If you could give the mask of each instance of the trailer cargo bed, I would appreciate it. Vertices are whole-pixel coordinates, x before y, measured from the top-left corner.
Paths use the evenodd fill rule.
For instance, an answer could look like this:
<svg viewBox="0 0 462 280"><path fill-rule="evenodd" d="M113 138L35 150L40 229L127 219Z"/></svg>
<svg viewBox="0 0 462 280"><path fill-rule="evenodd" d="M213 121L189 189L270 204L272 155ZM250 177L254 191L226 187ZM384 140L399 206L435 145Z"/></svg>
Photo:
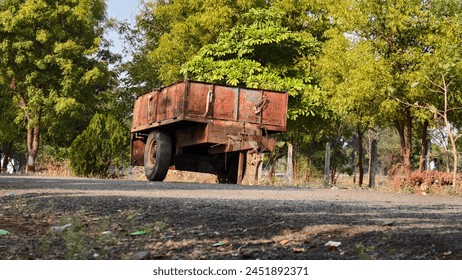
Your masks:
<svg viewBox="0 0 462 280"><path fill-rule="evenodd" d="M287 93L283 92L225 86L214 84L185 81L142 95L136 99L133 114L131 133L131 165L144 165L146 170L145 160L149 158L147 144L150 134L155 133L164 135L153 137L156 145L162 142L170 142L169 148L173 151L169 154L164 154L163 157L170 157L168 161L170 168L218 174L223 167L228 168L228 153L231 158L237 154L250 151L257 153L273 150L274 141L269 135L285 131L288 97ZM156 152L157 146L152 146L151 151L157 159L150 163L157 164L161 160Z"/></svg>

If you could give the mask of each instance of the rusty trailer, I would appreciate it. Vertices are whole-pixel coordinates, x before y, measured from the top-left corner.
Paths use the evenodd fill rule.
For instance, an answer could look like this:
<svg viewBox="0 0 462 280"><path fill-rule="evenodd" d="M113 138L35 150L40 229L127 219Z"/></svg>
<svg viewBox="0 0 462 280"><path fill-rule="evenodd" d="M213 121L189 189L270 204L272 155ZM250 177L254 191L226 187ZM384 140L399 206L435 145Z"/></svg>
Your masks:
<svg viewBox="0 0 462 280"><path fill-rule="evenodd" d="M185 81L167 87L161 88L138 97L135 101L131 129L131 165L136 166L143 166L148 180L155 181L162 181L170 169L217 174L220 183L241 183L245 174L255 177L259 162L255 157L261 153L270 152L274 149L275 142L271 135L286 130L288 95L284 92L234 87L189 81Z"/></svg>

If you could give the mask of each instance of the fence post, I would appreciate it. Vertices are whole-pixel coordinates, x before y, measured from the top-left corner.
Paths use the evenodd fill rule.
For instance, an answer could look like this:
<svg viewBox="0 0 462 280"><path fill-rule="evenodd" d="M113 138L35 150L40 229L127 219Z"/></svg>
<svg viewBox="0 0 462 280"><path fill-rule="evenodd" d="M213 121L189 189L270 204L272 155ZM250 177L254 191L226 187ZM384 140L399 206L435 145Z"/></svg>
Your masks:
<svg viewBox="0 0 462 280"><path fill-rule="evenodd" d="M376 183L375 182L376 177L377 161L378 156L377 153L377 140L375 139L373 140L372 140L370 149L371 153L370 157L369 174L369 187L374 187Z"/></svg>
<svg viewBox="0 0 462 280"><path fill-rule="evenodd" d="M430 139L427 142L427 149L425 157L425 170L431 170L430 167L431 157L430 159L432 146L432 143Z"/></svg>
<svg viewBox="0 0 462 280"><path fill-rule="evenodd" d="M288 149L287 166L287 170L288 184L291 185L292 185L293 181L293 145L289 143L288 145Z"/></svg>
<svg viewBox="0 0 462 280"><path fill-rule="evenodd" d="M325 159L324 176L323 186L326 187L330 186L329 185L330 173L330 159L331 155L330 150L330 144L329 141L326 145Z"/></svg>

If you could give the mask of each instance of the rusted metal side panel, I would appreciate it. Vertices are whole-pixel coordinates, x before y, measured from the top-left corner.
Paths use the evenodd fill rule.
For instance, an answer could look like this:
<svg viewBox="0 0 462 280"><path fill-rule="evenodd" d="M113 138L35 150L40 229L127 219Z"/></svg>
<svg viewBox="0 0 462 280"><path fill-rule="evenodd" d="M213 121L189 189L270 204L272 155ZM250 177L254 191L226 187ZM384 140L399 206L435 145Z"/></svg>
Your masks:
<svg viewBox="0 0 462 280"><path fill-rule="evenodd" d="M238 121L238 106L237 108L239 92L238 88L234 87L230 87L220 86L216 85L215 88L213 100L213 118L217 119L233 121Z"/></svg>
<svg viewBox="0 0 462 280"><path fill-rule="evenodd" d="M135 103L132 126L132 133L163 125L172 123L176 120L187 120L200 123L206 123L216 120L234 121L233 126L239 126L243 123L248 124L256 124L269 131L286 131L286 114L288 97L286 93L224 86L186 81L140 96Z"/></svg>
<svg viewBox="0 0 462 280"><path fill-rule="evenodd" d="M254 152L272 152L275 147L275 140L272 138L268 138L261 136L246 136L240 137L237 141L230 139L224 144L212 146L209 151L210 155L218 154L235 152L246 151L250 150Z"/></svg>
<svg viewBox="0 0 462 280"><path fill-rule="evenodd" d="M263 102L264 102L261 114L262 114L262 123L263 127L267 127L268 130L281 131L285 131L287 124L287 114L288 98L288 94L283 94L279 92L264 91L263 96Z"/></svg>
<svg viewBox="0 0 462 280"><path fill-rule="evenodd" d="M139 125L139 113L140 109L139 102L140 102L138 97L135 101L134 106L132 117L131 130L132 131L138 127Z"/></svg>
<svg viewBox="0 0 462 280"><path fill-rule="evenodd" d="M248 123L231 121L219 120L214 120L212 124L210 129L212 133L227 135L236 135L240 134L253 135L262 135L262 130L258 124L252 124Z"/></svg>
<svg viewBox="0 0 462 280"><path fill-rule="evenodd" d="M174 85L166 88L161 91L156 92L155 96L158 96L158 104L157 102L158 110L156 116L155 116L158 122L161 121L176 118L178 104L176 101L177 98L176 95L178 93L177 89L178 85ZM153 114L156 112L152 112Z"/></svg>
<svg viewBox="0 0 462 280"><path fill-rule="evenodd" d="M174 91L171 94L173 95L169 98L174 101L174 106L172 106L170 110L166 110L168 111L167 116L168 114L169 118L175 119L184 117L185 113L185 109L186 89L187 85L184 81L183 83L176 84Z"/></svg>
<svg viewBox="0 0 462 280"><path fill-rule="evenodd" d="M255 123L260 123L259 114L261 110L258 112L257 108L262 102L262 91L257 90L245 89L241 89L239 93L239 108L238 121L242 122Z"/></svg>
<svg viewBox="0 0 462 280"><path fill-rule="evenodd" d="M157 92L156 91L155 95L157 102L157 110L155 118L159 121L166 120L167 118L166 109L167 111L167 106L169 106L168 101L168 96L166 93L168 92L168 88L167 88Z"/></svg>
<svg viewBox="0 0 462 280"><path fill-rule="evenodd" d="M135 107L133 115L132 126L132 131L137 129L139 127L146 124L149 124L150 120L148 118L148 110L147 106L144 105L147 104L148 99L148 95L143 95L138 98L135 102Z"/></svg>
<svg viewBox="0 0 462 280"><path fill-rule="evenodd" d="M132 136L131 145L130 150L131 148L131 165L134 166L143 166L144 164L144 155L145 143L140 139L136 139L133 134Z"/></svg>
<svg viewBox="0 0 462 280"><path fill-rule="evenodd" d="M185 90L185 83L179 83L181 84L176 84L169 87L165 88L161 91L155 92L158 97L158 105L159 109L156 117L158 121L161 121L178 118L183 113L182 108L182 103L183 97Z"/></svg>
<svg viewBox="0 0 462 280"><path fill-rule="evenodd" d="M148 112L148 121L147 125L152 125L152 124L157 122L157 115L159 110L158 103L159 98L159 94L156 94L156 92L152 92L148 97L146 101L146 109Z"/></svg>
<svg viewBox="0 0 462 280"><path fill-rule="evenodd" d="M139 97L136 99L134 108L131 132L139 131L140 129L150 125L156 121L155 115L157 115L152 113L157 111L157 96L150 93Z"/></svg>
<svg viewBox="0 0 462 280"><path fill-rule="evenodd" d="M211 84L200 83L188 82L187 89L186 98L187 98L186 102L187 106L186 111L186 115L189 117L195 117L204 118L208 113L207 108L211 109L207 104L208 102L209 92L213 92L213 85Z"/></svg>
<svg viewBox="0 0 462 280"><path fill-rule="evenodd" d="M217 121L219 120L206 124L201 124L191 127L176 130L175 135L176 143L177 147L186 147L200 144L227 145L231 141L236 141L238 138L240 143L248 136L254 137L255 136L262 136L261 129L255 125L246 125L242 123L236 126L236 122L226 121Z"/></svg>
<svg viewBox="0 0 462 280"><path fill-rule="evenodd" d="M208 138L208 132L207 128L208 128L207 124L203 124L192 127L190 127L176 130L175 132L176 146L181 148L182 147L186 147L194 145L208 143L209 139Z"/></svg>
<svg viewBox="0 0 462 280"><path fill-rule="evenodd" d="M185 105L186 83L180 83L148 93L137 98L134 109L131 132L135 132L150 129L161 125L170 124L184 117L185 110L184 109Z"/></svg>

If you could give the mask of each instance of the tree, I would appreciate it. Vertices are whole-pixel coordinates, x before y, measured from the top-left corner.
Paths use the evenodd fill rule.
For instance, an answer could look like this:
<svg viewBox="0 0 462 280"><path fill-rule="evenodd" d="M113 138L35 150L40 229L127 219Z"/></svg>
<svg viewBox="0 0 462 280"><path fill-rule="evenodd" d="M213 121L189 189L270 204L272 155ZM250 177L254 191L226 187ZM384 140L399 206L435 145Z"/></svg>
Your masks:
<svg viewBox="0 0 462 280"><path fill-rule="evenodd" d="M268 9L253 9L242 16L244 22L232 28L229 32L223 33L215 44L206 45L200 50L198 55L194 57L183 66L182 73L186 76L195 80L242 86L253 88L262 88L288 91L291 98L289 108L289 118L296 120L299 116L316 115L322 105L319 101L318 88L312 82L310 63L318 48L317 40L309 34L290 31L285 25L286 13L276 8L272 7Z"/></svg>
<svg viewBox="0 0 462 280"><path fill-rule="evenodd" d="M423 103L425 108L430 111L434 117L434 121L437 127L443 127L450 145L453 159L453 188L455 188L457 183L458 157L457 140L461 138L460 130L462 127L462 95L462 25L461 19L462 9L462 3L459 1L437 1L433 7L435 27L435 35L428 38L429 43L432 47L432 51L427 57L425 65L425 77L422 77L418 86L425 87L427 92L431 93L434 97L431 102Z"/></svg>
<svg viewBox="0 0 462 280"><path fill-rule="evenodd" d="M442 74L440 79L437 81L430 80L431 88L428 90L440 96L443 100L441 107L437 108L435 105L431 104L420 105L417 103L409 105L418 108L423 109L433 114L435 119L436 124L440 129L441 134L444 138L443 142L448 142L448 145L443 146L450 146L450 153L452 154L453 170L453 187L456 188L457 177L458 155L457 146L457 142L462 135L456 127L450 122L450 115L453 115L455 111L462 111L462 101L459 96L461 91L456 90L457 95L451 92L452 85L455 80L448 80L447 76L450 71L449 66L445 66L446 71Z"/></svg>
<svg viewBox="0 0 462 280"><path fill-rule="evenodd" d="M456 1L436 0L430 1L410 0L346 0L340 3L332 1L330 6L333 17L343 33L351 34L355 37L369 42L375 56L387 62L388 67L387 71L391 78L387 86L387 98L380 107L380 112L388 117L397 130L400 137L401 150L405 172L409 177L412 170L412 145L414 122L419 119L423 122L428 119L428 115L423 115L420 110L405 104L412 104L426 99L428 95L426 91L412 86L422 75L423 68L428 56L432 54L432 43L428 40L436 35L438 28L442 27L437 20L444 18L443 14L436 11L435 6L444 7L443 3L451 3L452 8L457 7Z"/></svg>
<svg viewBox="0 0 462 280"><path fill-rule="evenodd" d="M137 27L132 31L131 42L135 44L134 58L132 62L127 63L126 68L130 74L131 84L139 86L142 90L148 87L152 88L162 85L167 85L185 79L180 70L182 65L197 53L202 46L215 42L220 33L227 31L239 21L242 13L254 7L264 7L268 5L266 0L217 0L213 1L205 0L185 0L171 1L161 0L159 1L143 1L142 9L137 18Z"/></svg>
<svg viewBox="0 0 462 280"><path fill-rule="evenodd" d="M12 93L11 92L6 85L3 84L3 80L0 78L0 143L0 150L2 150L1 158L4 160L0 164L0 172L5 172L7 168L9 161L13 151L14 144L19 140L21 140L20 135L20 125L16 124L14 120L16 116L16 108L12 105L13 101Z"/></svg>
<svg viewBox="0 0 462 280"><path fill-rule="evenodd" d="M92 119L89 125L73 142L69 149L69 156L71 167L74 173L79 176L93 176L106 177L109 172L109 168L113 165L120 165L123 159L127 157L129 144L129 132L124 125L120 121L109 115L105 115L97 113Z"/></svg>
<svg viewBox="0 0 462 280"><path fill-rule="evenodd" d="M441 77L441 84L432 83L437 89L438 87L437 93L443 95L444 103L442 110L428 104L427 107L433 113L434 113L436 118L441 120L447 134L451 148L451 152L453 157L453 188L455 189L457 182L458 158L458 154L456 142L462 136L457 129L453 126L449 120L449 114L453 111L457 109L461 111L462 107L455 108L453 107L449 107L449 98L450 90L449 88L452 82L446 80L447 77L443 74Z"/></svg>
<svg viewBox="0 0 462 280"><path fill-rule="evenodd" d="M462 99L460 95L462 91L462 56L460 51L462 47L461 33L462 25L460 18L462 11L462 3L459 1L431 1L428 18L431 25L431 33L423 37L422 44L428 50L422 55L424 56L419 66L419 70L414 77L414 81L410 86L412 92L422 92L426 93L425 98L420 98L413 103L407 102L397 98L398 101L409 107L414 108L423 115L427 116L426 123L443 131L444 138L442 142L447 142L450 147L450 152L453 157L453 186L456 186L458 158L458 154L456 142L460 136L459 131L461 124L460 120L462 108Z"/></svg>
<svg viewBox="0 0 462 280"><path fill-rule="evenodd" d="M387 87L390 78L387 72L387 62L382 58L376 56L370 42L361 38L342 33L335 29L331 29L329 33L331 37L323 46L322 56L317 60L317 70L323 91L324 95L324 99L331 109L336 112L343 121L350 124L356 132L357 142L359 178L358 183L361 187L363 183L364 171L363 163L364 157L363 141L365 132L371 127L375 126L380 118L379 109L386 97Z"/></svg>
<svg viewBox="0 0 462 280"><path fill-rule="evenodd" d="M333 114L321 101L319 89L312 73L314 60L319 51L320 43L313 35L300 25L304 22L299 14L308 14L308 10L299 10L287 12L279 7L285 1L275 1L274 5L268 8L252 9L241 16L240 22L227 32L221 34L214 44L205 45L196 56L183 65L182 72L186 77L195 80L255 88L262 88L287 91L289 95L289 122L288 133L283 136L284 140L293 144L296 155L293 162L295 172L299 161L298 153L304 150L306 130ZM290 11L290 4L286 9Z"/></svg>
<svg viewBox="0 0 462 280"><path fill-rule="evenodd" d="M5 0L0 2L0 48L2 55L0 59L0 74L6 81L14 95L14 100L17 105L16 120L25 123L27 127L27 160L26 171L34 172L44 123L53 124L65 120L67 116L72 116L86 110L86 105L95 104L98 93L106 90L108 85L107 80L109 75L107 69L107 63L100 59L100 50L103 32L103 24L105 20L105 3L101 0L65 0L60 2L45 0Z"/></svg>

